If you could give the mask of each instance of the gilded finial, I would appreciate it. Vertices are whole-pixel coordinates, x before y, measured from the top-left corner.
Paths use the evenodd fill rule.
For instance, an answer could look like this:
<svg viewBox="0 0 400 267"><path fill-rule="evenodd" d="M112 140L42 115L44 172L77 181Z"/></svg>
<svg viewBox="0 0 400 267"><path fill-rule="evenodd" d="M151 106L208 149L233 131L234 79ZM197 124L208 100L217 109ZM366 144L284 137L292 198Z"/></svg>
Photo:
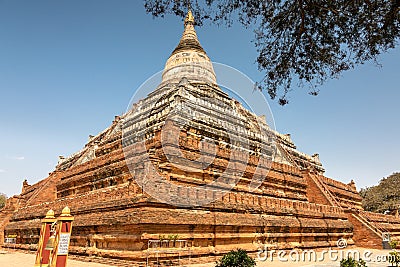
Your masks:
<svg viewBox="0 0 400 267"><path fill-rule="evenodd" d="M67 205L62 211L61 217L62 216L71 216L70 211L70 209Z"/></svg>
<svg viewBox="0 0 400 267"><path fill-rule="evenodd" d="M47 213L45 218L47 219L51 219L54 218L55 213L54 212L51 208Z"/></svg>
<svg viewBox="0 0 400 267"><path fill-rule="evenodd" d="M184 25L187 26L185 25L190 24L194 25L195 23L194 17L192 12L191 9L189 9L186 17L184 21Z"/></svg>
<svg viewBox="0 0 400 267"><path fill-rule="evenodd" d="M182 82L182 78L186 76L186 80L192 82L196 81L206 82L212 84L217 84L216 77L212 64L206 53L199 42L195 29L195 19L189 4L191 2L186 1L188 8L186 16L184 20L184 30L178 45L173 51L167 61L163 73L161 86L168 83L178 83ZM179 74L177 71L179 68Z"/></svg>

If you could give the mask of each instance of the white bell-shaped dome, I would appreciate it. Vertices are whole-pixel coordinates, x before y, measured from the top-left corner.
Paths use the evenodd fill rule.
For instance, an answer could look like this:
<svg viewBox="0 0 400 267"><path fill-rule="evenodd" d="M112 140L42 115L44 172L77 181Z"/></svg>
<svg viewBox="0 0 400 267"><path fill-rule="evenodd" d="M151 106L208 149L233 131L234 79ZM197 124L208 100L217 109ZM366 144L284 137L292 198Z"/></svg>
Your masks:
<svg viewBox="0 0 400 267"><path fill-rule="evenodd" d="M202 82L214 84L217 84L216 77L212 64L209 58L198 40L196 32L194 28L195 21L192 12L189 10L184 22L184 30L183 35L178 45L167 60L162 76L162 84L173 83L179 82L183 77L187 78L189 82Z"/></svg>

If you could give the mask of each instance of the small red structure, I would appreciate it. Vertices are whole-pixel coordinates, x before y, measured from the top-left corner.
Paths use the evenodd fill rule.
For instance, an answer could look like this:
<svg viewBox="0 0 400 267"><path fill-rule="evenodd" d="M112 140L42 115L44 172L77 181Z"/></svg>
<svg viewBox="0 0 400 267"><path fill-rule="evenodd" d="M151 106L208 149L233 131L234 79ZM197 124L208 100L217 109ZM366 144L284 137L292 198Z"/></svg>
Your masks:
<svg viewBox="0 0 400 267"><path fill-rule="evenodd" d="M57 220L54 216L54 212L53 210L49 210L46 215L46 217L42 220L42 224L39 241L38 245L38 249L36 254L35 267L46 266L48 266L49 262L50 254L51 250L47 249L47 245L49 241L52 234L52 228L55 224Z"/></svg>

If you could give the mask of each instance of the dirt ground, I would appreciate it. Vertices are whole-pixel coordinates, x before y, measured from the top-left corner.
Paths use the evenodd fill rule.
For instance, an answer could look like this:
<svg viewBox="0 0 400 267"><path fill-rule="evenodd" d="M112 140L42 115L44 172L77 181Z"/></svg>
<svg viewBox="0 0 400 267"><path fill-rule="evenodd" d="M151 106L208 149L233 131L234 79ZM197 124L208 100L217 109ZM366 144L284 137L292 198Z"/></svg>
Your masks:
<svg viewBox="0 0 400 267"><path fill-rule="evenodd" d="M26 254L18 252L4 251L0 251L0 266L3 267L30 267L34 265L35 261L35 255L33 254ZM69 267L104 267L108 265L99 264L95 263L81 262L73 260L68 260L67 265Z"/></svg>
<svg viewBox="0 0 400 267"><path fill-rule="evenodd" d="M258 267L292 267L296 266L318 267L335 266L339 267L340 260L342 257L346 258L350 255L358 256L364 259L367 259L367 267L385 267L391 265L383 258L390 252L387 250L381 250L358 248L353 248L351 249L347 249L331 251L318 251L315 255L308 251L294 251L278 254L277 251L272 259L270 252L269 254L261 254L258 256L263 257L267 256L265 260L256 260ZM35 254L26 254L19 252L0 250L0 266L17 267L33 266L35 258ZM67 267L98 267L113 266L96 263L86 262L82 262L74 260L68 260L68 264ZM210 263L206 264L194 264L188 266L192 267L214 267L216 263Z"/></svg>

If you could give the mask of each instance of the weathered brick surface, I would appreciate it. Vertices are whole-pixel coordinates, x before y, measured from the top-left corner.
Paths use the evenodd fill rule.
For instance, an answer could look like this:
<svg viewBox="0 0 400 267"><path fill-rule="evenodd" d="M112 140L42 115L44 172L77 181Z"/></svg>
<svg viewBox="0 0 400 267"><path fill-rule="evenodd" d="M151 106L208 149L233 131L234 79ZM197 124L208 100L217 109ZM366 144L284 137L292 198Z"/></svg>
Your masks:
<svg viewBox="0 0 400 267"><path fill-rule="evenodd" d="M326 205L331 205L328 198L327 197L324 193L324 192L320 190L320 189L310 176L309 176L306 172L304 176L307 181L307 194L308 200L312 203L318 203Z"/></svg>
<svg viewBox="0 0 400 267"><path fill-rule="evenodd" d="M329 178L322 175L318 175L319 179L323 182L328 189L336 198L342 207L353 208L359 209L362 210L362 202L361 204L362 199L357 190L354 184L355 183L346 184Z"/></svg>
<svg viewBox="0 0 400 267"><path fill-rule="evenodd" d="M382 248L382 238L375 232L369 228L366 224L361 221L363 220L357 219L357 216L352 212L348 212L348 218L351 223L353 226L353 239L355 243L357 246L364 247L380 249Z"/></svg>
<svg viewBox="0 0 400 267"><path fill-rule="evenodd" d="M172 198L192 195L193 186L209 183L213 179L213 174L226 171L229 155L234 152L226 148L217 148L216 158L208 168L204 170L193 163L192 169L197 171L190 171L180 166L179 159L170 167L161 142L160 132L155 132L153 136L146 141L145 150L141 150L139 142L132 144L130 154L123 153L120 133L111 134L105 141L98 143L94 158L87 161L63 169L59 168L46 179L55 183L47 183L41 182L26 189L21 196L25 202L14 213L6 228L6 234L17 234L19 247L26 248L38 241L40 222L50 208L59 213L65 206L69 206L75 219L71 244L72 253L129 259L141 261L147 256L147 242L162 236L176 235L189 241L192 255L206 257L241 247L250 251L256 251L260 243L272 244L280 248L302 248L334 246L338 238L344 237L352 244L352 227L342 209L328 205L320 199L314 198L314 204L308 201L311 191L318 195L316 188L310 190L310 185L298 168L286 164L266 161L262 166L269 166L269 170L260 171L266 177L257 191L249 192L248 185L262 158L238 153L234 168L245 170L234 188L220 200L200 208L179 208L168 206L145 194L135 180L126 164L131 164L135 169L140 170L149 154L151 162L171 183L184 186L179 191L166 193ZM187 132L180 131L181 143L180 149L195 160L198 142L189 138ZM46 189L57 188L57 193L48 193ZM144 175L137 170L134 175ZM197 192L199 197L205 193ZM86 153L82 152L78 158Z"/></svg>
<svg viewBox="0 0 400 267"><path fill-rule="evenodd" d="M73 237L71 242L74 252L81 254L99 255L135 259L142 259L146 256L147 240L152 239L157 239L159 235L167 235L177 234L184 239L190 240L193 247L192 252L203 256L218 251L225 251L235 247L241 247L254 251L258 242L266 242L273 243L280 247L320 247L332 245L340 237L351 238L350 224L345 220L346 216L340 208L324 205L314 204L298 200L282 199L240 192L232 192L226 195L220 200L207 207L195 209L179 209L166 206L143 194L138 186L133 182L128 182L120 185L92 191L82 194L63 198L59 198L54 201L19 208L14 214L11 221L7 227L6 234L18 234L18 243L24 244L31 243L37 239L40 225L40 220L51 207L59 214L63 207L69 205L75 218ZM205 251L204 247L213 248Z"/></svg>
<svg viewBox="0 0 400 267"><path fill-rule="evenodd" d="M116 117L111 126L96 136L92 137L82 150L67 158L61 158L56 170L47 178L32 186L25 184L17 204L6 213L0 213L0 229L5 226L5 234L17 234L17 248L34 249L39 236L40 221L51 208L58 215L65 206L69 206L75 218L71 243L71 252L80 255L135 260L141 263L149 255L148 240L157 240L162 236L176 236L189 242L190 251L184 250L183 255L194 257L214 257L235 248L242 248L254 253L261 244L268 244L277 248L310 248L335 246L338 238L345 238L352 245L353 227L342 207L360 207L360 198L354 186L346 185L323 176L323 168L317 155L309 156L297 150L289 135L282 135L271 129L264 119L249 111L214 84L215 79L211 63L199 44L192 24L185 20L185 26L190 25L190 35L184 35L182 44L196 44L195 50L181 44L168 61L162 83L148 96L132 106L132 110L120 117ZM166 204L181 199L190 199L189 203L214 198L231 185L229 192L214 201L192 207ZM161 185L160 179L169 183L170 187L158 187L156 194L151 195L144 189L145 185ZM254 190L249 187L253 181L260 181L259 186ZM203 191L200 186L211 184L209 191ZM364 226L354 223L357 232ZM163 202L154 198L164 196ZM191 42L187 42L187 38L196 38ZM197 60L207 64L200 66ZM194 73L194 68L203 74ZM151 173L149 166L156 171Z"/></svg>
<svg viewBox="0 0 400 267"><path fill-rule="evenodd" d="M4 242L5 234L4 236L5 231L4 231L12 216L13 212L17 207L18 203L18 198L14 197L7 199L6 205L0 211L0 247L3 246Z"/></svg>
<svg viewBox="0 0 400 267"><path fill-rule="evenodd" d="M383 233L390 233L391 240L395 240L400 241L400 218L392 215L387 215L370 212L363 211L359 211L359 214L369 222L372 227L373 228Z"/></svg>

